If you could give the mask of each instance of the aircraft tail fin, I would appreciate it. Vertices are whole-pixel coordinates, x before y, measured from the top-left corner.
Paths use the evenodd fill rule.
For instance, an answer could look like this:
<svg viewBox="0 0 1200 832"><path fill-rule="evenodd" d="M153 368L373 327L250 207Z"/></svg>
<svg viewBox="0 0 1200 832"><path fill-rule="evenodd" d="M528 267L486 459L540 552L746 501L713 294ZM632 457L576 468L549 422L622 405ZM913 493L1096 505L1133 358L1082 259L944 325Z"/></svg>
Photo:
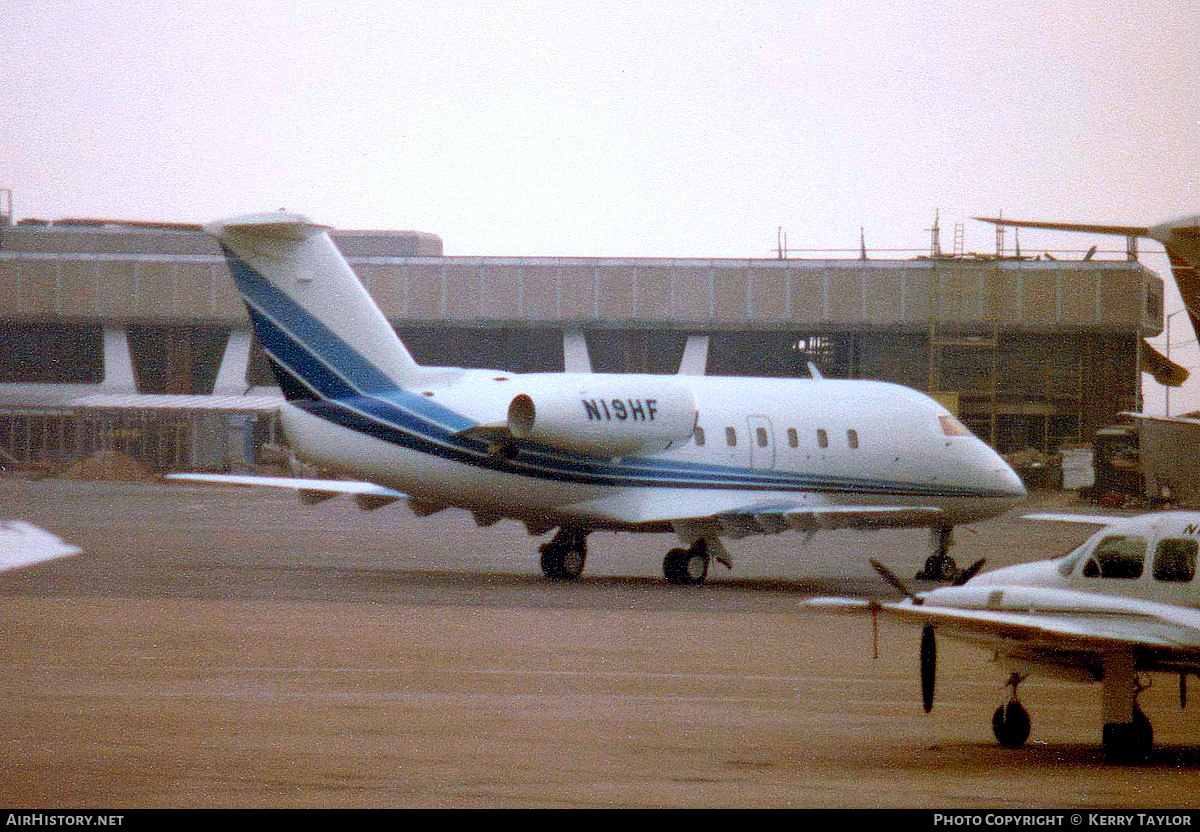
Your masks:
<svg viewBox="0 0 1200 832"><path fill-rule="evenodd" d="M219 241L257 334L287 399L339 398L366 392L379 392L412 384L422 375L419 367L328 235L328 229L300 215L266 212L205 224L204 229Z"/></svg>

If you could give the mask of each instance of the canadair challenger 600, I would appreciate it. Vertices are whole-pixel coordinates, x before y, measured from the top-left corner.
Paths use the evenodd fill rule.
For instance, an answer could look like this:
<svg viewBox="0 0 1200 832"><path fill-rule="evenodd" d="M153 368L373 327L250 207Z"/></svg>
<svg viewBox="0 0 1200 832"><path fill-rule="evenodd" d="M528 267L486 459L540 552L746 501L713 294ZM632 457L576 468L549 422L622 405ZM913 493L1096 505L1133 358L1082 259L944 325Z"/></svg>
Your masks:
<svg viewBox="0 0 1200 832"><path fill-rule="evenodd" d="M548 577L573 580L583 572L588 534L597 530L675 533L683 544L667 553L662 569L668 581L683 585L703 582L712 559L732 565L722 539L789 530L898 527L930 527L935 550L925 568L947 576L956 570L947 552L953 526L998 515L1025 497L1024 487L1010 467L941 405L921 393L893 384L858 380L715 377L687 374L516 373L418 365L322 227L298 215L274 213L241 217L204 226L220 242L254 327L285 397L280 420L297 458L356 481L227 477L218 481L276 485L313 493L350 493L364 509L403 500L420 516L451 507L468 510L482 526L507 518L522 521L533 536L556 532L541 548L541 568Z"/></svg>

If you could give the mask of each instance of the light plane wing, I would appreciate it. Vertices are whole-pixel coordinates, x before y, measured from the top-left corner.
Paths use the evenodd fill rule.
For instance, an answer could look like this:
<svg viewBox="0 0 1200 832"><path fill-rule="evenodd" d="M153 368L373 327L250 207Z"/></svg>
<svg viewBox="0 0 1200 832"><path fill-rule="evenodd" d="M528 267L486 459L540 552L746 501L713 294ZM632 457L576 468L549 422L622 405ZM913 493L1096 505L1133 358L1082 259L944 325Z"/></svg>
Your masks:
<svg viewBox="0 0 1200 832"><path fill-rule="evenodd" d="M1106 650L1134 647L1153 651L1158 662L1195 664L1200 658L1200 612L1162 604L1111 597L1103 598L1053 591L1041 593L995 590L979 601L991 607L969 609L904 602L879 604L879 612L916 624L932 623L944 634L1012 652L1019 646L1024 657L1035 662L1062 661L1064 653L1085 654L1098 666Z"/></svg>

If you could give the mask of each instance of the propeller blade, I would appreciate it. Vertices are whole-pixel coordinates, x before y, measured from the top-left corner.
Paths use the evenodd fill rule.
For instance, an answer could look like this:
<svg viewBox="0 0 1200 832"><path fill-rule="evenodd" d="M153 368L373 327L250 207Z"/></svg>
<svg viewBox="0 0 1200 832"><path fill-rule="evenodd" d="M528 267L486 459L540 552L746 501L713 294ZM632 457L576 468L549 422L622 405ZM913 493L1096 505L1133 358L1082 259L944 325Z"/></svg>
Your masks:
<svg viewBox="0 0 1200 832"><path fill-rule="evenodd" d="M984 566L986 559L981 558L974 563L964 571L960 572L953 582L953 586L962 586L977 574Z"/></svg>
<svg viewBox="0 0 1200 832"><path fill-rule="evenodd" d="M886 567L878 561L871 559L870 564L884 580L916 603L920 603L920 599L909 589L905 583Z"/></svg>
<svg viewBox="0 0 1200 832"><path fill-rule="evenodd" d="M920 651L920 667L922 702L925 713L929 713L933 706L936 675L936 642L932 624L926 624L922 632Z"/></svg>
<svg viewBox="0 0 1200 832"><path fill-rule="evenodd" d="M870 606L870 610L872 618L873 644L873 659L878 661L879 655L879 638L878 615L881 606L875 602L871 602Z"/></svg>

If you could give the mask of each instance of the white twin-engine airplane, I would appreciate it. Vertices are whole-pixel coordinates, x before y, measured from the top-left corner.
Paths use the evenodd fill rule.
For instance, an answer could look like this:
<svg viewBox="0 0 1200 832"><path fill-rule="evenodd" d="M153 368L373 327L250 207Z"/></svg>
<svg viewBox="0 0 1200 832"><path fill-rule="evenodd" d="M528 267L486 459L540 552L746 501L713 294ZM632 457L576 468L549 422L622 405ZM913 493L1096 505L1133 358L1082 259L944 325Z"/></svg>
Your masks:
<svg viewBox="0 0 1200 832"><path fill-rule="evenodd" d="M275 213L237 218L204 226L221 243L249 315L285 395L281 422L298 458L360 481L184 476L192 479L276 485L313 493L351 493L365 509L405 499L419 516L453 506L469 510L482 526L507 517L524 522L534 536L558 531L541 549L541 568L550 578L577 579L584 566L587 536L591 531L675 532L684 544L666 555L663 572L671 583L701 583L712 559L732 565L721 538L794 530L895 527L931 527L937 548L926 568L953 575L948 549L953 526L998 515L1025 498L1025 488L1007 464L944 408L923 394L897 385L867 381L580 373L527 374L417 365L322 227L298 215Z"/></svg>
<svg viewBox="0 0 1200 832"><path fill-rule="evenodd" d="M903 601L883 603L859 599L815 598L805 605L823 611L862 611L893 616L923 626L920 649L923 707L930 712L934 697L936 654L935 633L968 641L992 652L1007 677L1010 698L993 713L993 733L1004 747L1019 748L1031 733L1030 717L1017 698L1017 686L1031 674L1044 674L1078 682L1102 683L1103 753L1109 762L1132 763L1148 759L1154 737L1150 722L1137 705L1138 695L1150 685L1142 674L1156 672L1178 674L1181 707L1186 706L1186 676L1200 674L1200 586L1196 579L1197 556L1200 549L1200 512L1162 512L1133 517L1037 514L1026 518L1101 525L1105 527L1064 557L1001 568L972 578L961 584L914 594L883 566L871 561L884 578L907 595Z"/></svg>

